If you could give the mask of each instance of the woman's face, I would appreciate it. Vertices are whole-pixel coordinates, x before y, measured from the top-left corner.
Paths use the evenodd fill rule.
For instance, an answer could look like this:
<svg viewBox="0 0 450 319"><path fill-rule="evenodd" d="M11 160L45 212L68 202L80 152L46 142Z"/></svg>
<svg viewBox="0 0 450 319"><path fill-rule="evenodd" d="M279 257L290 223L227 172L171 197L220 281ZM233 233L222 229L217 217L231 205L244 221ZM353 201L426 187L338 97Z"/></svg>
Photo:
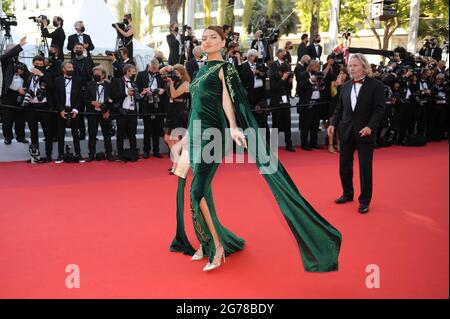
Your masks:
<svg viewBox="0 0 450 319"><path fill-rule="evenodd" d="M346 81L347 79L347 74L345 72L341 71L339 74L339 75L341 82Z"/></svg>
<svg viewBox="0 0 450 319"><path fill-rule="evenodd" d="M225 45L225 42L216 31L207 29L203 32L202 39L202 47L204 52L208 54L219 52Z"/></svg>

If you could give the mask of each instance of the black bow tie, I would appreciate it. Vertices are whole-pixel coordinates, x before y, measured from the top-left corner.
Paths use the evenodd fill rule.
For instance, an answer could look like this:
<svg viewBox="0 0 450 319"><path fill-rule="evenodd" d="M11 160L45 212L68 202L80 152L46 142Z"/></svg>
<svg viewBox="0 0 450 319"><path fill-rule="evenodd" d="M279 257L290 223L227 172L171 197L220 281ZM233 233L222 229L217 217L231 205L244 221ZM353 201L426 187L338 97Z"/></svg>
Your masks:
<svg viewBox="0 0 450 319"><path fill-rule="evenodd" d="M72 80L72 77L65 77L65 80Z"/></svg>

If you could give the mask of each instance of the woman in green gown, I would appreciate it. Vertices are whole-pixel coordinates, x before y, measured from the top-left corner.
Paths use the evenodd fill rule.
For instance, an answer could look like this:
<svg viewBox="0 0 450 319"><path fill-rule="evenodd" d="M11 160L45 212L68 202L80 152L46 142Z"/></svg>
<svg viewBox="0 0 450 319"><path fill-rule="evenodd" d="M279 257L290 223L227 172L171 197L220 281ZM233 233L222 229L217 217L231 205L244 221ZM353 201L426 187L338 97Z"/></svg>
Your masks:
<svg viewBox="0 0 450 319"><path fill-rule="evenodd" d="M200 69L190 86L192 102L187 135L180 144L184 144L189 156L189 164L192 170L192 179L190 191L190 202L194 228L197 237L201 244L200 248L195 252L186 236L183 219L185 175L178 178L177 205L177 232L171 246L172 251L193 255L192 260L201 260L205 255L209 261L203 270L208 271L218 268L225 257L244 248L244 240L233 233L220 223L214 206L211 185L215 173L226 152L225 135L229 134L236 144L246 148L269 185L286 220L298 243L301 253L304 269L309 272L321 272L336 271L338 267L338 257L341 244L341 233L319 215L314 209L300 194L297 188L281 164L270 149L264 139L264 134L259 134L257 122L250 110L245 91L234 66L222 59L221 50L225 44L225 38L221 27L210 26L205 29L202 38L202 46L208 57L207 65ZM262 156L269 154L271 166L275 163L275 170L267 168L267 160ZM246 136L251 141L257 141L255 147L247 146ZM220 144L219 149L210 146ZM210 156L219 160L210 160ZM215 133L220 132L219 139ZM240 129L245 131L246 135Z"/></svg>

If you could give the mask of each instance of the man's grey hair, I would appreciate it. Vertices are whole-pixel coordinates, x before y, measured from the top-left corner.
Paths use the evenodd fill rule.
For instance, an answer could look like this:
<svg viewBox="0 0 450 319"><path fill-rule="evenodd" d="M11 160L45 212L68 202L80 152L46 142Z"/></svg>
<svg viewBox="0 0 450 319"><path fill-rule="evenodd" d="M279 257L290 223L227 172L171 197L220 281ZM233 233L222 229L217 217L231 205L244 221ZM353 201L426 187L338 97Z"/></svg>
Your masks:
<svg viewBox="0 0 450 319"><path fill-rule="evenodd" d="M150 64L151 66L155 66L159 68L160 63L159 62L156 58L152 58L154 59L151 59Z"/></svg>
<svg viewBox="0 0 450 319"><path fill-rule="evenodd" d="M194 55L198 52L202 53L203 51L202 47L200 46L195 46L193 49L193 53Z"/></svg>
<svg viewBox="0 0 450 319"><path fill-rule="evenodd" d="M259 55L258 51L254 49L249 49L247 52L247 58L251 57L249 56L254 56L258 57Z"/></svg>
<svg viewBox="0 0 450 319"><path fill-rule="evenodd" d="M74 64L70 61L66 61L62 62L61 66L61 70L63 70L65 66L69 64L73 65Z"/></svg>
<svg viewBox="0 0 450 319"><path fill-rule="evenodd" d="M75 29L79 23L85 24L84 23L82 20L78 20L80 21L76 21L74 24Z"/></svg>
<svg viewBox="0 0 450 319"><path fill-rule="evenodd" d="M128 71L134 69L136 70L136 66L132 64L125 64L125 66L123 68L123 75L126 75Z"/></svg>

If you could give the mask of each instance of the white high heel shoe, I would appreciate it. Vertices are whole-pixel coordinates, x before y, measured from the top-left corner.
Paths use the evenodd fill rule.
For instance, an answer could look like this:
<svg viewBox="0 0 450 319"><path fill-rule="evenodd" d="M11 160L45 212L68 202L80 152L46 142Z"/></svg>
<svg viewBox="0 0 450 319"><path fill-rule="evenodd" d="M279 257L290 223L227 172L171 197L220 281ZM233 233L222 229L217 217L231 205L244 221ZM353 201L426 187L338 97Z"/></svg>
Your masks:
<svg viewBox="0 0 450 319"><path fill-rule="evenodd" d="M204 255L203 254L203 250L201 245L200 248L196 251L194 255L192 256L191 261L198 261L203 259Z"/></svg>
<svg viewBox="0 0 450 319"><path fill-rule="evenodd" d="M215 269L221 266L221 264L222 258L224 263L226 262L225 257L225 253L224 249L222 245L220 245L216 247L216 254L212 263L207 263L207 264L203 270L203 271L207 272ZM221 253L217 253L217 249L218 251L220 248L222 252Z"/></svg>

